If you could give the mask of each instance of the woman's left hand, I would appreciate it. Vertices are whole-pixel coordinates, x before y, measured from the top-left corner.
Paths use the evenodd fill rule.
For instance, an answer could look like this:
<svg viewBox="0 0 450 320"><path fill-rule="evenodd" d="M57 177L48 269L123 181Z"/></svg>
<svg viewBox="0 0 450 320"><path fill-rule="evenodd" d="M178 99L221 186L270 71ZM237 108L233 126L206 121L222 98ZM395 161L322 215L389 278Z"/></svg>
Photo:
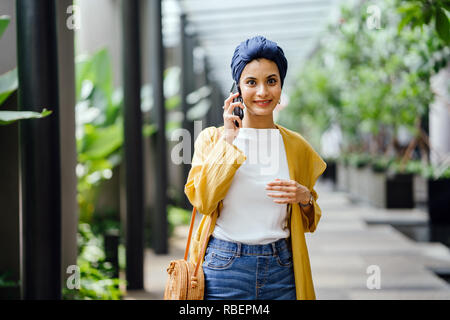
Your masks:
<svg viewBox="0 0 450 320"><path fill-rule="evenodd" d="M297 203L301 203L305 204L309 201L311 194L307 187L304 186L293 180L285 180L275 179L274 181L270 182L266 185L266 190L271 190L282 191L279 193L267 193L268 196L275 198L273 201L280 204Z"/></svg>

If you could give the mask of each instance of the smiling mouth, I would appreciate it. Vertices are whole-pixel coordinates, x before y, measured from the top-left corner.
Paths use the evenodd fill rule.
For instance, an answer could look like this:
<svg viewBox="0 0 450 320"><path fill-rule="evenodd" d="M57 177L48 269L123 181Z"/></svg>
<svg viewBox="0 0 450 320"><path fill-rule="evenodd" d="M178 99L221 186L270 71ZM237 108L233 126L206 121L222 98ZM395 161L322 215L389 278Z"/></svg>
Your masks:
<svg viewBox="0 0 450 320"><path fill-rule="evenodd" d="M259 101L254 101L255 104L259 106L266 106L270 104L272 100L261 100Z"/></svg>

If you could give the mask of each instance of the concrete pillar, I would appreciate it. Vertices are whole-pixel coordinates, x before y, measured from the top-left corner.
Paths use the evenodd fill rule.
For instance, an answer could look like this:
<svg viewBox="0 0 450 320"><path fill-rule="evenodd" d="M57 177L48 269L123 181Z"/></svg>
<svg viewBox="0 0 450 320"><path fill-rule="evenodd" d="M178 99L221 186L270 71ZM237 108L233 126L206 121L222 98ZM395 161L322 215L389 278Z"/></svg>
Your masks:
<svg viewBox="0 0 450 320"><path fill-rule="evenodd" d="M57 0L56 5L58 56L58 70L60 115L59 119L60 123L61 177L61 205L62 219L61 223L62 233L62 264L61 266L62 284L65 288L67 280L74 273L67 273L67 268L71 265L76 265L78 253L77 239L78 219L77 186L77 180L76 171L77 159L75 129L75 105L76 101L75 92L74 37L74 30L67 27L67 19L71 16L67 12L68 7L73 4L73 0Z"/></svg>
<svg viewBox="0 0 450 320"><path fill-rule="evenodd" d="M431 87L435 94L433 103L430 104L429 119L429 139L431 148L430 157L431 163L435 165L442 164L445 160L448 166L450 159L450 95L448 85L450 82L450 64L447 64L446 68L440 70L438 74L434 75L431 79Z"/></svg>

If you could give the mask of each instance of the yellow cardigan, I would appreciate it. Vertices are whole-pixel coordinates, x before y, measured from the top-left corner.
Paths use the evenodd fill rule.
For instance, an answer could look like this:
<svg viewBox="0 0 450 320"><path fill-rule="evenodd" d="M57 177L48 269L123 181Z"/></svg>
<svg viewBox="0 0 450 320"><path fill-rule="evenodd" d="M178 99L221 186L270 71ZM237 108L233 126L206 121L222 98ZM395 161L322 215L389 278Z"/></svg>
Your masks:
<svg viewBox="0 0 450 320"><path fill-rule="evenodd" d="M194 237L191 242L190 255L190 261L195 263L201 250L200 246L205 236L210 236L213 232L216 220L223 206L223 201L231 184L236 171L246 159L245 154L238 148L222 139L224 127L208 127L201 132L195 142L195 147L192 164L184 190L190 202L203 216ZM289 170L290 178L307 187L313 195L313 209L308 216L298 204L288 204L287 208L289 215L290 231L296 288L296 295L298 300L315 300L315 295L308 252L304 232L314 232L321 217L321 210L317 202L318 196L313 188L316 181L326 168L326 164L306 140L299 134L280 125L275 124L283 137ZM212 219L210 230L205 230L209 219Z"/></svg>

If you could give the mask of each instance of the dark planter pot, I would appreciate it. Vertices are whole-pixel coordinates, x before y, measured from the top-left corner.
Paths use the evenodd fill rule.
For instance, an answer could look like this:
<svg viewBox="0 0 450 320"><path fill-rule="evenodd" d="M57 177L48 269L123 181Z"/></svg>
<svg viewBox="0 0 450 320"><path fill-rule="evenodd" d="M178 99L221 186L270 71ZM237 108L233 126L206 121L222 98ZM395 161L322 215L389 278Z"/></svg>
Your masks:
<svg viewBox="0 0 450 320"><path fill-rule="evenodd" d="M5 287L0 287L0 300L18 300L21 298L21 294L20 289L21 289L19 285L15 286Z"/></svg>
<svg viewBox="0 0 450 320"><path fill-rule="evenodd" d="M336 162L334 161L326 161L327 165L327 167L324 172L323 175L324 179L327 179L333 182L334 183L336 183Z"/></svg>
<svg viewBox="0 0 450 320"><path fill-rule="evenodd" d="M450 179L440 179L436 180L428 179L428 211L429 215L430 223L435 224L450 224Z"/></svg>
<svg viewBox="0 0 450 320"><path fill-rule="evenodd" d="M120 240L120 235L119 230L109 230L104 234L105 256L105 260L110 262L113 266L112 277L117 278L119 275L119 264L118 251Z"/></svg>
<svg viewBox="0 0 450 320"><path fill-rule="evenodd" d="M413 178L413 174L396 174L392 176L387 176L386 181L386 208L414 208Z"/></svg>

